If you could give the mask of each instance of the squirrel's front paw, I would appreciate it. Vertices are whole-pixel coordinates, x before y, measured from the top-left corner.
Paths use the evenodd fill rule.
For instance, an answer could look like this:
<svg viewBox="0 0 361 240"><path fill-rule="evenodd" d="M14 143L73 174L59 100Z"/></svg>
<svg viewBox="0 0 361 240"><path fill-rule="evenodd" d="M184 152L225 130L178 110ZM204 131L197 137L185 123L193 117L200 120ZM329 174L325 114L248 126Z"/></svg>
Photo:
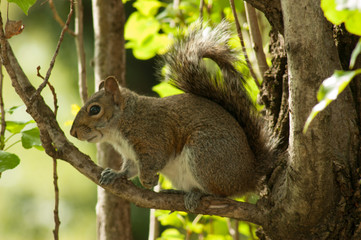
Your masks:
<svg viewBox="0 0 361 240"><path fill-rule="evenodd" d="M117 179L125 177L125 173L121 172L118 172L112 169L108 168L106 168L106 169L102 171L100 180L99 181L100 184L102 185L106 185L114 183Z"/></svg>
<svg viewBox="0 0 361 240"><path fill-rule="evenodd" d="M146 188L150 189L158 184L159 176L160 175L156 175L152 176L152 178L140 178L141 184Z"/></svg>

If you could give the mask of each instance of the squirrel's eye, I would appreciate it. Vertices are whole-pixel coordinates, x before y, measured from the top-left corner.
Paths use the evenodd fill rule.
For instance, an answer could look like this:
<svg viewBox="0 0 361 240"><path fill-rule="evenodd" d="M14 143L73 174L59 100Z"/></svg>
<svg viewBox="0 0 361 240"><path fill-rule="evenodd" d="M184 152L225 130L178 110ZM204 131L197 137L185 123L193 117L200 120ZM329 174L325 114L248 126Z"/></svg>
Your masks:
<svg viewBox="0 0 361 240"><path fill-rule="evenodd" d="M99 105L94 105L90 107L89 112L89 113L91 116L96 115L100 112L101 108Z"/></svg>

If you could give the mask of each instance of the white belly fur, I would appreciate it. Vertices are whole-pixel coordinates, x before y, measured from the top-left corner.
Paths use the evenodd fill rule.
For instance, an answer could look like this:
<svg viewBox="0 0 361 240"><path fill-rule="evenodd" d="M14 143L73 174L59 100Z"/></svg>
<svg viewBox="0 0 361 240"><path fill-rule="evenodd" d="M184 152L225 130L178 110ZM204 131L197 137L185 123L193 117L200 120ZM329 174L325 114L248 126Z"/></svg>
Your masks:
<svg viewBox="0 0 361 240"><path fill-rule="evenodd" d="M188 192L195 188L200 190L204 190L203 189L193 176L190 170L189 161L193 157L190 149L184 148L181 153L173 159L170 159L168 163L160 172L169 179L174 187L179 190L183 190Z"/></svg>

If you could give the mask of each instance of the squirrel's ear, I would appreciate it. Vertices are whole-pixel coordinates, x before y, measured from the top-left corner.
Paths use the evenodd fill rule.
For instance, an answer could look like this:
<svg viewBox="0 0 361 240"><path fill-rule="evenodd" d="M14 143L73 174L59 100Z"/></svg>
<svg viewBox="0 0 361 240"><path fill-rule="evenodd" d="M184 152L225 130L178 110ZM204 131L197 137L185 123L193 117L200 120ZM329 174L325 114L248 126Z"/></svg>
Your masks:
<svg viewBox="0 0 361 240"><path fill-rule="evenodd" d="M98 87L98 90L100 90L105 87L104 86L105 81L103 81L105 80L101 81Z"/></svg>
<svg viewBox="0 0 361 240"><path fill-rule="evenodd" d="M104 87L105 91L109 93L113 96L113 99L116 104L120 104L121 99L120 96L120 92L118 83L115 77L111 76L109 77L108 77L101 83L100 83L99 87Z"/></svg>

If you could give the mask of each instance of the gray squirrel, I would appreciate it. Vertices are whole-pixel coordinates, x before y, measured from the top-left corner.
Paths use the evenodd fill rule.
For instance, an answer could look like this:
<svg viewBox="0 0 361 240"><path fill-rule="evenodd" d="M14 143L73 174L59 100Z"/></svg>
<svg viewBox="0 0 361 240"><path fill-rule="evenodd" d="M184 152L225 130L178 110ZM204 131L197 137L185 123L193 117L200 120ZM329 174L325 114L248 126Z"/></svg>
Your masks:
<svg viewBox="0 0 361 240"><path fill-rule="evenodd" d="M120 171L105 169L101 174L100 184L104 185L109 184L119 178L131 179L138 176L142 185L147 188L152 188L157 184L160 173L166 176L175 188L185 192L185 207L190 211L195 211L202 195L231 196L238 196L257 190L263 176L270 173L276 158L275 142L259 115L244 86L244 77L235 67L235 63L239 62L238 53L228 45L231 34L229 23L224 21L212 29L197 24L184 36L178 37L163 58L166 66L166 78L176 87L184 91L184 94L161 98L141 96L126 88L120 87L114 77L109 77L100 84L99 89L84 105L77 114L71 129L71 135L79 139L94 143L99 142L109 142L122 155L123 163ZM219 66L222 75L205 63L204 58L210 59Z"/></svg>

